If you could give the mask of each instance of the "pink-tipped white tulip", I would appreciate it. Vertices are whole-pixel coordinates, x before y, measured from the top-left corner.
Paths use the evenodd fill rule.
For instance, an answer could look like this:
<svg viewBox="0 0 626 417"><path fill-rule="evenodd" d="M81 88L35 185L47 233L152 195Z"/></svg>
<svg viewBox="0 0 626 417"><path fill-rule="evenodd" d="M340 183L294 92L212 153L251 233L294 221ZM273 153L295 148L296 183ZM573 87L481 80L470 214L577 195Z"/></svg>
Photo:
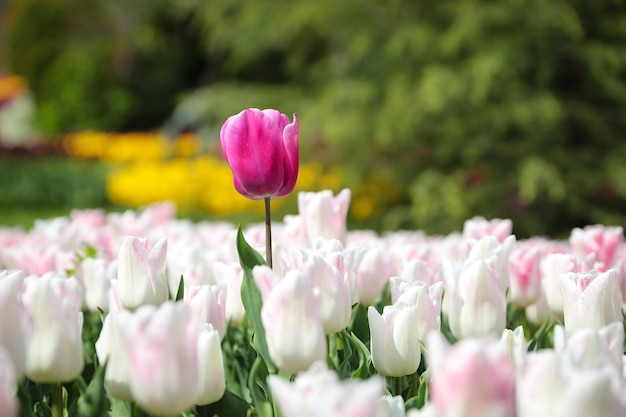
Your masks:
<svg viewBox="0 0 626 417"><path fill-rule="evenodd" d="M130 390L133 398L144 410L159 416L170 416L179 414L191 408L195 403L198 391L198 325L191 318L190 306L181 303L166 302L158 308L151 306L142 306L133 314L127 316L123 324L118 322L122 335L122 339L128 356L130 368ZM125 317L118 315L118 320Z"/></svg>
<svg viewBox="0 0 626 417"><path fill-rule="evenodd" d="M539 269L541 254L539 248L535 247L521 248L514 250L509 258L508 264L509 276L510 280L508 297L512 304L521 307L526 307L539 301L541 294L541 285Z"/></svg>
<svg viewBox="0 0 626 417"><path fill-rule="evenodd" d="M165 264L167 248L167 242L165 238L160 239L151 247L147 239L134 237L126 237L120 249L118 259L118 289L121 302L124 307L132 310L144 305L159 305L167 300L169 296L167 277L165 271Z"/></svg>
<svg viewBox="0 0 626 417"><path fill-rule="evenodd" d="M283 417L375 417L377 403L384 391L384 381L382 377L375 376L366 380L353 379L349 380L339 380L338 375L333 371L328 370L325 364L321 361L315 363L306 371L298 375L294 382L290 382L276 375L269 375L268 380L268 385Z"/></svg>
<svg viewBox="0 0 626 417"><path fill-rule="evenodd" d="M301 272L308 278L315 291L320 295L322 301L321 308L321 314L325 332L327 334L336 333L346 328L349 322L352 313L351 296L351 291L342 273L325 259L319 255L312 255L304 264L301 268Z"/></svg>
<svg viewBox="0 0 626 417"><path fill-rule="evenodd" d="M391 276L391 260L389 255L383 248L377 247L372 247L367 249L362 258L357 270L356 289L359 303L364 306L369 306L374 304L380 295L385 285L389 280Z"/></svg>
<svg viewBox="0 0 626 417"><path fill-rule="evenodd" d="M51 273L40 277L32 276L25 278L23 286L23 301L32 318L33 332L28 345L26 357L26 375L34 381L50 383L67 382L71 381L79 375L84 366L83 353L82 331L83 317L81 310L82 302L82 296L79 283L74 277L68 278L59 274Z"/></svg>
<svg viewBox="0 0 626 417"><path fill-rule="evenodd" d="M472 239L479 240L487 236L492 236L502 243L512 232L512 221L509 219L495 219L489 220L479 216L465 221L463 228L463 237L467 239Z"/></svg>
<svg viewBox="0 0 626 417"><path fill-rule="evenodd" d="M460 268L451 262L444 262L443 267L446 289L444 300L451 330L457 338L492 335L499 336L506 326L506 311L507 305L504 287L494 268L484 260L477 260Z"/></svg>
<svg viewBox="0 0 626 417"><path fill-rule="evenodd" d="M571 232L569 240L570 245L575 255L580 260L584 260L589 254L594 254L596 261L603 263L607 267L611 267L615 263L618 248L624 240L624 233L622 227L609 227L601 225L591 225L583 228L574 228Z"/></svg>
<svg viewBox="0 0 626 417"><path fill-rule="evenodd" d="M346 224L349 205L351 197L351 190L345 189L334 196L331 190L326 190L318 192L300 192L298 195L298 202L299 214L301 218L301 227L303 227L310 243L314 242L317 238L322 237L326 239L336 239L345 245L346 241L347 228Z"/></svg>
<svg viewBox="0 0 626 417"><path fill-rule="evenodd" d="M22 300L22 294L21 290L24 279L24 274L20 271L0 271L0 346L4 346L10 356L14 367L14 371L19 379L23 376L26 360L26 352L32 330L31 318L26 310Z"/></svg>
<svg viewBox="0 0 626 417"><path fill-rule="evenodd" d="M371 339L371 355L374 366L379 373L386 376L393 376L397 377L412 374L417 371L421 358L421 352L418 334L418 307L401 304L395 304L384 307L382 315L371 305L368 309L368 316Z"/></svg>
<svg viewBox="0 0 626 417"><path fill-rule="evenodd" d="M261 312L261 316L266 335L267 345L270 357L277 367L283 371L293 374L308 369L315 361L324 359L326 355L327 345L321 314L321 299L315 292L313 287L306 276L298 271L289 271L283 279L271 292L264 302Z"/></svg>
<svg viewBox="0 0 626 417"><path fill-rule="evenodd" d="M440 334L431 333L428 338L427 348L431 379L430 384L431 401L434 405L437 417L513 417L515 413L515 370L512 362L496 340L476 339L464 339L451 347Z"/></svg>
<svg viewBox="0 0 626 417"><path fill-rule="evenodd" d="M220 285L202 285L190 287L184 295L184 301L190 305L196 320L201 324L208 323L212 325L213 329L218 332L220 336L220 341L224 338L226 330L226 295L227 287L224 284Z"/></svg>
<svg viewBox="0 0 626 417"><path fill-rule="evenodd" d="M612 322L622 320L622 300L617 273L613 268L603 273L593 270L588 272L568 273L561 276L561 287L564 303L564 313L565 327L569 332L582 328L600 328Z"/></svg>
<svg viewBox="0 0 626 417"><path fill-rule="evenodd" d="M431 331L439 332L441 325L441 307L443 288L443 282L438 282L429 286L426 284L418 281L410 283L396 277L392 277L390 281L390 290L393 303L402 303L415 306L418 310L418 338L425 343L427 334Z"/></svg>

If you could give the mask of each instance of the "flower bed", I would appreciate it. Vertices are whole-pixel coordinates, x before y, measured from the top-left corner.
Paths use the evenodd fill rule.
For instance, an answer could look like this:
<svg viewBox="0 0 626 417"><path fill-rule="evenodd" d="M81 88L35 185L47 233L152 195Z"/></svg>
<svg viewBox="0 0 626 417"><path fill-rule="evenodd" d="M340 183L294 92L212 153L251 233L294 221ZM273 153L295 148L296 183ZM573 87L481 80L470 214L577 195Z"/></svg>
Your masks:
<svg viewBox="0 0 626 417"><path fill-rule="evenodd" d="M347 231L345 219L350 193L346 190L334 197L329 191L299 194L299 213L274 225L274 269L256 265L254 247L264 254L263 226L254 224L243 231L248 247L233 224L218 222L191 223L174 218L173 204L157 204L140 211L106 214L98 210L74 211L68 216L38 222L28 231L0 229L0 295L0 415L12 416L18 407L43 415L68 409L69 415L122 416L149 413L156 415L268 415L381 416L391 415L482 416L592 415L624 416L625 406L623 302L625 246L621 227L595 226L572 230L569 242L540 238L516 241L509 220L469 219L461 232L445 236L428 236L418 231L400 231L379 236L369 230ZM251 301L250 278L260 290L258 312L244 314ZM263 323L264 339L254 333L257 318Z"/></svg>

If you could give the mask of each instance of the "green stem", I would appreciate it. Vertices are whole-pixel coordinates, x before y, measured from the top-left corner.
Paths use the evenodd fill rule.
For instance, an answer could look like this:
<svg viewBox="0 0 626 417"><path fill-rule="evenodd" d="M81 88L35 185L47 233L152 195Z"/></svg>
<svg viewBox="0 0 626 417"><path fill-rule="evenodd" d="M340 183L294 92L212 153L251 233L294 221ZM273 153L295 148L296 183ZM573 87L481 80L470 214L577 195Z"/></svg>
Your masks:
<svg viewBox="0 0 626 417"><path fill-rule="evenodd" d="M271 226L271 218L270 201L270 197L265 197L264 201L265 205L265 215L266 237L266 260L269 267L273 269L272 254L272 249Z"/></svg>
<svg viewBox="0 0 626 417"><path fill-rule="evenodd" d="M402 377L395 377L396 388L396 392L395 395L402 395Z"/></svg>
<svg viewBox="0 0 626 417"><path fill-rule="evenodd" d="M411 377L410 395L409 398L417 396L420 382L419 379L419 371L416 371Z"/></svg>
<svg viewBox="0 0 626 417"><path fill-rule="evenodd" d="M57 384L52 384L51 399L51 407L52 417L64 417L63 385L59 383Z"/></svg>
<svg viewBox="0 0 626 417"><path fill-rule="evenodd" d="M136 403L134 401L130 406L130 417L138 417L138 407Z"/></svg>

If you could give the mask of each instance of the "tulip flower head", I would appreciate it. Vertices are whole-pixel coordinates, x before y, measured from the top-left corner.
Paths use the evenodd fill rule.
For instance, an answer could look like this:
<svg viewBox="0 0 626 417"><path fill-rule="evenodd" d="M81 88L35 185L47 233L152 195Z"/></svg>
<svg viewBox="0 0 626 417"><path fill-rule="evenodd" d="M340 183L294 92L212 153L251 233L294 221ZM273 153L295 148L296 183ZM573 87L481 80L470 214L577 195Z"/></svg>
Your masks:
<svg viewBox="0 0 626 417"><path fill-rule="evenodd" d="M299 163L298 150L299 120L295 113L294 121L290 123L289 118L276 110L271 109L261 110L253 108L249 108L236 115L229 117L221 128L220 135L223 152L226 159L233 172L234 186L239 193L248 198L255 200L261 200L268 198L284 197L292 192L296 184Z"/></svg>

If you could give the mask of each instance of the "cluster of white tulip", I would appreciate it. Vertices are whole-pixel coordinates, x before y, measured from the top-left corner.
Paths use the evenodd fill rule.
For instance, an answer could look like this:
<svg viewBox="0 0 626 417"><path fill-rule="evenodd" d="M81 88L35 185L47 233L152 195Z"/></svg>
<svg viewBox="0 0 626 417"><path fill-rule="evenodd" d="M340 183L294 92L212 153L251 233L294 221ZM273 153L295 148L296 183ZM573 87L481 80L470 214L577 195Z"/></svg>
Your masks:
<svg viewBox="0 0 626 417"><path fill-rule="evenodd" d="M260 313L270 360L279 371L267 376L267 384L282 416L435 416L439 417L508 416L626 416L626 388L623 309L626 292L626 246L622 228L597 225L573 230L568 242L537 238L516 241L510 220L467 220L461 233L431 237L415 230L378 235L370 231L347 231L345 222L351 194L347 189L334 196L330 191L298 195L299 213L274 226L274 266L255 266L251 274L263 300ZM237 227L229 223L176 221L173 205L162 203L137 212L108 213L98 210L74 211L67 217L37 221L30 231L0 228L0 416L18 415L17 387L27 378L36 383L64 383L78 378L85 364L81 331L85 312L102 314L104 323L95 347L99 364L106 365L104 384L108 396L135 403L152 415L169 416L218 401L227 389L222 343L229 329L248 325L241 289L244 272L236 248ZM356 309L363 307L370 332L365 342L376 376L343 380L326 364L334 335L352 329ZM427 375L430 379L425 407L419 410L406 402L412 376ZM247 242L263 255L265 241L261 224L244 229ZM527 326L507 330L513 312L521 316ZM380 375L399 381L398 388L386 391L386 381Z"/></svg>

